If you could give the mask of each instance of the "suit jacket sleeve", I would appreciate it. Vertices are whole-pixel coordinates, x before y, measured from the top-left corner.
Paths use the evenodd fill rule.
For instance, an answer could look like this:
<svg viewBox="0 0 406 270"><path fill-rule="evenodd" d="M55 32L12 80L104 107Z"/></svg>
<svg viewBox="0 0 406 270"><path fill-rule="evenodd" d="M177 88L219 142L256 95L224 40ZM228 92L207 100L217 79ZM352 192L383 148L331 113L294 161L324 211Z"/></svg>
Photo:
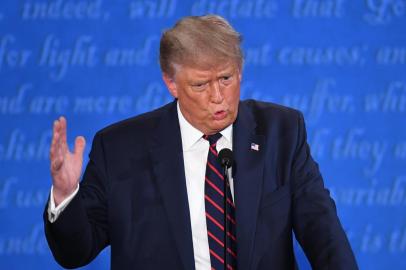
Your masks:
<svg viewBox="0 0 406 270"><path fill-rule="evenodd" d="M337 216L335 204L331 198L328 190L324 188L323 180L320 174L317 163L312 159L307 141L305 126L302 114L298 112L298 137L294 160L292 166L292 180L291 184L292 192L292 218L295 235L314 269L344 269L342 270L358 269L355 259L348 241Z"/></svg>
<svg viewBox="0 0 406 270"><path fill-rule="evenodd" d="M49 223L45 209L44 217L45 232L47 240L54 257L59 264L66 268L73 268L82 266L87 264L96 257L101 250L108 245L109 241L107 214L107 203L106 196L108 188L107 185L107 175L104 157L103 143L101 135L96 134L93 143L89 162L85 171L78 193L65 209L54 223Z"/></svg>

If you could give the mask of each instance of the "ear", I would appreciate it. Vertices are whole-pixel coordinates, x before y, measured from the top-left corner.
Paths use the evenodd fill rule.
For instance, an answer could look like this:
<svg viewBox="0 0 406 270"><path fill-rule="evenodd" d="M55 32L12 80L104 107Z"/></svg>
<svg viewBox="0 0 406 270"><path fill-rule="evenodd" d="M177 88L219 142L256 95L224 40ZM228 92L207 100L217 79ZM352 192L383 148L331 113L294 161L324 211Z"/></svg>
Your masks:
<svg viewBox="0 0 406 270"><path fill-rule="evenodd" d="M174 82L174 78L165 73L163 73L163 80L166 86L173 97L178 98L178 94L175 81Z"/></svg>
<svg viewBox="0 0 406 270"><path fill-rule="evenodd" d="M238 70L238 77L240 84L242 80L242 71L240 67Z"/></svg>

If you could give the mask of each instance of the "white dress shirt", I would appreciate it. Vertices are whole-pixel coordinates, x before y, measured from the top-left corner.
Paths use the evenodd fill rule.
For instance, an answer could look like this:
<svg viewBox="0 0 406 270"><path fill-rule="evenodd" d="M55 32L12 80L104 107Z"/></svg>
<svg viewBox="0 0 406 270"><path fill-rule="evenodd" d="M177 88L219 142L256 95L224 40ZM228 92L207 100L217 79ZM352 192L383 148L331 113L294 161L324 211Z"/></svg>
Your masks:
<svg viewBox="0 0 406 270"><path fill-rule="evenodd" d="M191 223L192 234L195 265L196 270L202 270L211 269L205 210L205 201L204 197L205 189L205 176L207 159L209 148L209 142L203 138L203 133L194 127L185 119L180 110L178 105L178 115L180 127L182 142L186 183ZM222 131L221 130L222 137L218 140L216 148L218 152L224 148L228 148L232 150L232 124ZM233 198L233 182L230 178L230 185L231 191Z"/></svg>
<svg viewBox="0 0 406 270"><path fill-rule="evenodd" d="M181 112L178 103L177 108L181 135L183 152L186 183L192 233L194 257L196 270L211 270L205 210L204 188L205 184L205 175L207 159L209 148L209 142L203 138L203 133L191 125L184 117ZM56 207L53 196L53 187L51 188L50 201L48 208L48 218L51 223L55 222L58 217L77 193L79 189L79 185L73 193ZM218 140L216 148L218 152L224 148L228 148L232 150L232 124L221 131L222 137ZM230 179L230 187L233 198L234 196L233 179Z"/></svg>

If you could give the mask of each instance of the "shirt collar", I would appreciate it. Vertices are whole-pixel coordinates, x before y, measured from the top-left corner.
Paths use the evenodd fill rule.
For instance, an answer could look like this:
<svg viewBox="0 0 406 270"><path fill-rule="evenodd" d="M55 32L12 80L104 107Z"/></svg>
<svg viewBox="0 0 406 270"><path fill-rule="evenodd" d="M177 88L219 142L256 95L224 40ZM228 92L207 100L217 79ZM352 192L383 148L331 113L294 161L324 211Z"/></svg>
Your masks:
<svg viewBox="0 0 406 270"><path fill-rule="evenodd" d="M184 117L180 109L179 104L177 101L177 110L180 128L181 134L182 143L183 151L188 150L203 137L204 133L199 130L190 124ZM232 125L230 125L220 132L222 135L228 142L230 145L232 142Z"/></svg>

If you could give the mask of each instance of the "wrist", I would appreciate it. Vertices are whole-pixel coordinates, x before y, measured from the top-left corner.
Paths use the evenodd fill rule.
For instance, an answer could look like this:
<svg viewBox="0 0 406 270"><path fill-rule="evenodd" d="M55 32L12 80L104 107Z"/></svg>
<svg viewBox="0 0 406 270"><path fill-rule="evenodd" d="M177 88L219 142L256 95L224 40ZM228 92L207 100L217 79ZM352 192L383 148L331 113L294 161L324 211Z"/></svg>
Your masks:
<svg viewBox="0 0 406 270"><path fill-rule="evenodd" d="M71 189L59 189L55 187L53 189L53 197L55 205L56 206L57 206L62 202L68 197L72 194L74 193L76 187L75 187Z"/></svg>

